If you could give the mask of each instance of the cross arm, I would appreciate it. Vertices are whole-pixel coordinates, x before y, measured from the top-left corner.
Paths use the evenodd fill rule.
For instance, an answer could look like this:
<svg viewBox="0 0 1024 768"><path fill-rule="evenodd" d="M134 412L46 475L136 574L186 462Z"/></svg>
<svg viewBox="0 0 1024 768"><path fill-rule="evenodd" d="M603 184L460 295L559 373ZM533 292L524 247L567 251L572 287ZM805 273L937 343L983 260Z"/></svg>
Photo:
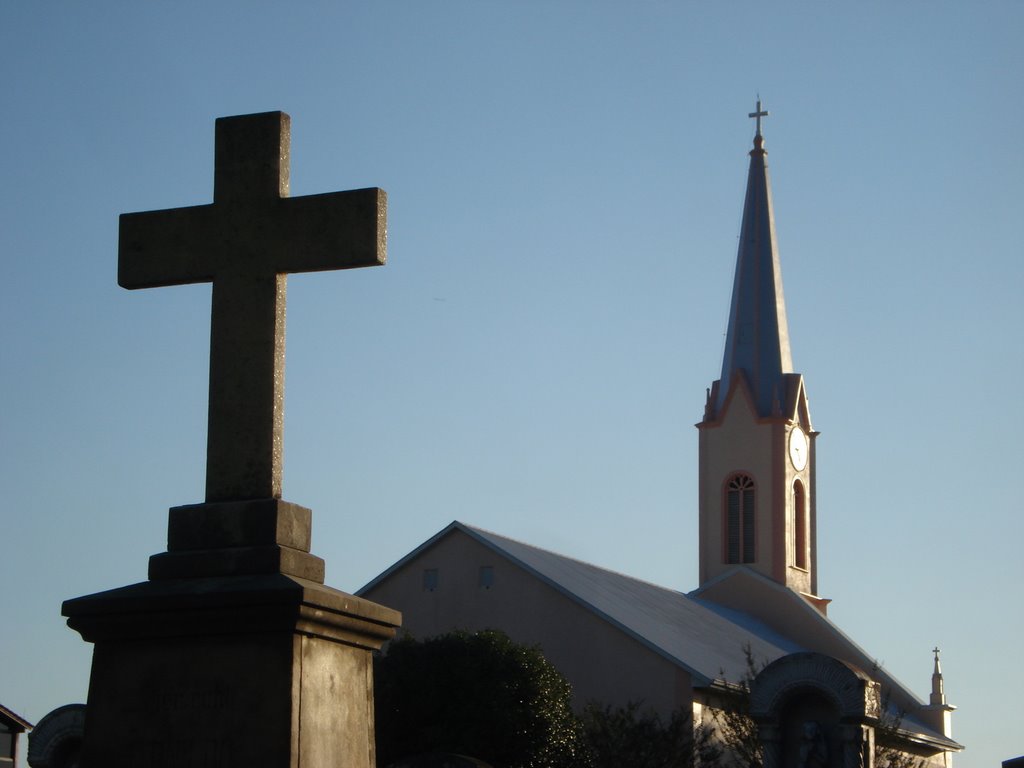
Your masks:
<svg viewBox="0 0 1024 768"><path fill-rule="evenodd" d="M386 262L386 218L387 198L384 190L377 188L362 189L282 199L280 216L266 228L255 222L254 235L261 238L268 248L280 254L277 271L291 273L344 269L381 265Z"/></svg>
<svg viewBox="0 0 1024 768"><path fill-rule="evenodd" d="M120 216L118 284L130 289L212 281L221 272L278 274L354 268L386 263L386 193L379 187L298 197L216 204L127 214Z"/></svg>
<svg viewBox="0 0 1024 768"><path fill-rule="evenodd" d="M145 288L212 281L216 264L208 257L210 233L217 230L217 212L212 204L172 209L122 214L119 219L118 284L127 289Z"/></svg>

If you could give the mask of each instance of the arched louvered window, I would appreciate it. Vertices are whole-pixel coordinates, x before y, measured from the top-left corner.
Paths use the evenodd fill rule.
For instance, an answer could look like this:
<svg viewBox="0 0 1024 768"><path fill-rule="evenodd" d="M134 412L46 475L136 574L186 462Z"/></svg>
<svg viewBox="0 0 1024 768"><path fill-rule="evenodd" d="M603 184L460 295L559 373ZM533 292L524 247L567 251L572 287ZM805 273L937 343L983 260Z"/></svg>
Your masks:
<svg viewBox="0 0 1024 768"><path fill-rule="evenodd" d="M793 485L793 501L794 523L793 529L794 541L794 563L798 568L807 569L807 513L806 496L803 485L798 479Z"/></svg>
<svg viewBox="0 0 1024 768"><path fill-rule="evenodd" d="M726 517L726 555L728 563L755 563L755 485L753 479L747 475L740 474L731 478L727 484Z"/></svg>

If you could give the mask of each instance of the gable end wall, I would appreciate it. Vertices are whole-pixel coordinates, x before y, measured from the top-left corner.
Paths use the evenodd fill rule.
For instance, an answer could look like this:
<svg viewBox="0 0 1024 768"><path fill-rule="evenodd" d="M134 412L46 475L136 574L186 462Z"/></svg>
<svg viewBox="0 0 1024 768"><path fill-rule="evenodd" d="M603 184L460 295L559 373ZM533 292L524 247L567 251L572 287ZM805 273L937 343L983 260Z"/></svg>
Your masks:
<svg viewBox="0 0 1024 768"><path fill-rule="evenodd" d="M689 709L694 698L688 673L514 563L459 530L455 530L361 596L403 612L402 632L421 640L457 629L472 631L499 629L521 644L537 645L573 686L575 706L578 710L589 700L616 705L640 700L664 716L681 706ZM488 589L479 586L480 566L493 567L493 586ZM425 591L423 575L425 569L437 569L437 588L433 591Z"/></svg>

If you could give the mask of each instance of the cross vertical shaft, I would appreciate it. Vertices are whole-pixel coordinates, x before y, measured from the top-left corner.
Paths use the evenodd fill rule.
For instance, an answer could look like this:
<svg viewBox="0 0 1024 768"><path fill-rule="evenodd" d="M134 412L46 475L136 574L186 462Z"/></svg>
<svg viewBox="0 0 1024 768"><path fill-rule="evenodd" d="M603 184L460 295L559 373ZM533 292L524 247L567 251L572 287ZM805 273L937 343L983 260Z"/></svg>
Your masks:
<svg viewBox="0 0 1024 768"><path fill-rule="evenodd" d="M206 501L246 498L278 498L282 497L285 356L286 274L226 276L213 283L206 483Z"/></svg>
<svg viewBox="0 0 1024 768"><path fill-rule="evenodd" d="M263 270L253 273L254 264L247 258L236 268L213 281L211 326L206 486L206 501L243 498L278 498L282 497L286 304L287 275ZM290 120L282 112L218 119L216 124L214 202L227 205L287 198L290 184Z"/></svg>

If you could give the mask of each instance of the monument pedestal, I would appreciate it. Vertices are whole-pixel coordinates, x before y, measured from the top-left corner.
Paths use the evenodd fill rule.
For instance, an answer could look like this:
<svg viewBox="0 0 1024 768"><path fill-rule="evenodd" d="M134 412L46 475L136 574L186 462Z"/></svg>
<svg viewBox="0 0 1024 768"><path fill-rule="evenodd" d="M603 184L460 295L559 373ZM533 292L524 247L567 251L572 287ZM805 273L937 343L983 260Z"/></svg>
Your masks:
<svg viewBox="0 0 1024 768"><path fill-rule="evenodd" d="M84 765L107 768L207 768L374 768L372 652L393 636L401 617L396 611L322 585L323 562L309 554L310 511L292 503L272 500L205 504L171 509L167 552L150 558L150 581L67 601L62 608L70 626L95 645L85 728Z"/></svg>

